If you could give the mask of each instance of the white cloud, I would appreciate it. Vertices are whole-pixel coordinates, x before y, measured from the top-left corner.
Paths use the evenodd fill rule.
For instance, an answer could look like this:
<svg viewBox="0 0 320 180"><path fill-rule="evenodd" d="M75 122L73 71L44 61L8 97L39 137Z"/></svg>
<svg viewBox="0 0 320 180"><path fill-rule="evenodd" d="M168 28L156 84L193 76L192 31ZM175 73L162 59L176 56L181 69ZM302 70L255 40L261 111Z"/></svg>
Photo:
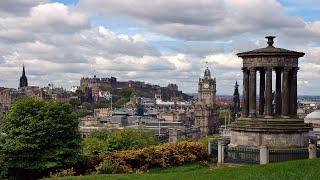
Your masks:
<svg viewBox="0 0 320 180"><path fill-rule="evenodd" d="M13 0L0 2L0 80L1 86L17 87L23 63L25 63L29 84L43 86L50 83L66 87L78 84L81 77L96 74L100 77L114 76L121 80L139 80L164 86L170 83L177 83L181 91L188 92L196 92L198 77L203 75L204 69L208 66L212 74L217 80L218 94L232 94L235 80L242 80L242 60L235 55L237 52L246 51L265 46L264 35L277 35L276 46L306 52L305 57L300 59L299 86L302 94L317 92L313 89L318 89L320 69L319 64L320 51L319 46L320 38L319 21L313 21L307 22L298 17L288 16L283 6L274 0L252 0L248 1L240 0L202 0L198 1L190 0L155 1L143 0L136 1L118 0L80 0L79 6L69 6L59 3L51 3L45 0ZM126 27L120 31L112 30L113 25L97 25L91 26L91 19L97 15L111 24L119 19L132 23L136 29L133 33L125 33Z"/></svg>
<svg viewBox="0 0 320 180"><path fill-rule="evenodd" d="M242 60L236 56L234 52L232 53L227 54L223 54L211 55L206 57L205 60L206 61L210 63L213 63L217 69L222 68L236 68L240 69L241 66L242 68Z"/></svg>
<svg viewBox="0 0 320 180"><path fill-rule="evenodd" d="M199 1L189 0L172 0L171 2L160 0L151 1L147 0L132 1L120 0L110 0L106 1L94 0L81 0L78 6L82 9L93 13L100 12L106 17L119 17L133 21L145 27L174 38L193 40L207 40L228 39L240 34L244 34L248 32L260 33L264 34L267 32L275 34L288 35L293 35L294 32L300 31L301 33L314 32L316 34L320 33L315 22L304 22L301 18L288 15L280 3L275 0L215 0L209 1L203 0ZM305 35L307 38L309 35Z"/></svg>

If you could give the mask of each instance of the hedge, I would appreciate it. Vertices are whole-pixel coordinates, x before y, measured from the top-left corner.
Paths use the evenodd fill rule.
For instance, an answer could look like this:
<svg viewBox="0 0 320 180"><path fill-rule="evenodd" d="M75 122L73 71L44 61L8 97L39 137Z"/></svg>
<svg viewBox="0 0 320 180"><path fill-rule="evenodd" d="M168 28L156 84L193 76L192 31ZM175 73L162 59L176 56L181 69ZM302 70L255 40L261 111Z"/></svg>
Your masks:
<svg viewBox="0 0 320 180"><path fill-rule="evenodd" d="M116 152L108 152L104 153L100 156L103 161L96 168L98 174L104 174L125 173L137 171L142 171L149 168L158 167L165 167L183 164L188 162L206 160L208 156L206 148L202 143L198 142L190 142L182 141L184 142L172 143L167 143L162 145L156 146L135 150L131 150Z"/></svg>

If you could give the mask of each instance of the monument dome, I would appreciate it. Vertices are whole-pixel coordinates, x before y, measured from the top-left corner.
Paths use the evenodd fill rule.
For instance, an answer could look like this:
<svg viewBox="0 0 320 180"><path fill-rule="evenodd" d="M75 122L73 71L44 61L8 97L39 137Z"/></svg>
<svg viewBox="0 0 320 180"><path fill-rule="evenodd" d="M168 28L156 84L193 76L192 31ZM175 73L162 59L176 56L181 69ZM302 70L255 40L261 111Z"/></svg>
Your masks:
<svg viewBox="0 0 320 180"><path fill-rule="evenodd" d="M320 122L320 110L317 110L307 115L304 120L306 121L311 120L319 120L319 124ZM308 123L307 121L306 123ZM310 121L309 123L311 123Z"/></svg>

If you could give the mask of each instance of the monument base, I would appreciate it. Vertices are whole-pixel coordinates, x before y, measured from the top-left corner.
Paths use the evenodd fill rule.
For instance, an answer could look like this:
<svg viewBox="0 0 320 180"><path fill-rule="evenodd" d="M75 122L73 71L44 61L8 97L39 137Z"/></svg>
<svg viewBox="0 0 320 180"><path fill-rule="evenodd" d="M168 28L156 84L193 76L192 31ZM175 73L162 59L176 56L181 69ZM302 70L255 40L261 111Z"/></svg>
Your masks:
<svg viewBox="0 0 320 180"><path fill-rule="evenodd" d="M312 128L310 124L305 124L303 120L295 119L289 119L275 118L271 119L259 118L239 118L238 120L230 125L231 133L231 137L229 147L248 147L257 148L262 146L266 146L272 148L298 148L307 147L309 142L308 136L309 132Z"/></svg>

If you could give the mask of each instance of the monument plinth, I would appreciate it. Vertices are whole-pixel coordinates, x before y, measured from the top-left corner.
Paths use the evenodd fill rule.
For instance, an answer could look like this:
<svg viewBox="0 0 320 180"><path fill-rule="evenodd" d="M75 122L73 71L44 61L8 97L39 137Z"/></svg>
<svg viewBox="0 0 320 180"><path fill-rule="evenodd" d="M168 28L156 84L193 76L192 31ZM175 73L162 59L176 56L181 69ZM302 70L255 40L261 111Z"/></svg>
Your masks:
<svg viewBox="0 0 320 180"><path fill-rule="evenodd" d="M303 120L299 120L297 114L297 83L298 59L304 56L304 52L299 52L273 47L275 36L267 36L268 42L267 47L246 52L238 53L237 56L243 58L243 97L241 117L235 122L230 125L231 133L231 141L229 146L238 147L242 146L257 147L264 146L281 148L304 147L308 147L308 134L311 129L310 124L305 124ZM260 72L259 87L259 105L257 108L257 72ZM275 71L275 85L273 93L272 75Z"/></svg>

